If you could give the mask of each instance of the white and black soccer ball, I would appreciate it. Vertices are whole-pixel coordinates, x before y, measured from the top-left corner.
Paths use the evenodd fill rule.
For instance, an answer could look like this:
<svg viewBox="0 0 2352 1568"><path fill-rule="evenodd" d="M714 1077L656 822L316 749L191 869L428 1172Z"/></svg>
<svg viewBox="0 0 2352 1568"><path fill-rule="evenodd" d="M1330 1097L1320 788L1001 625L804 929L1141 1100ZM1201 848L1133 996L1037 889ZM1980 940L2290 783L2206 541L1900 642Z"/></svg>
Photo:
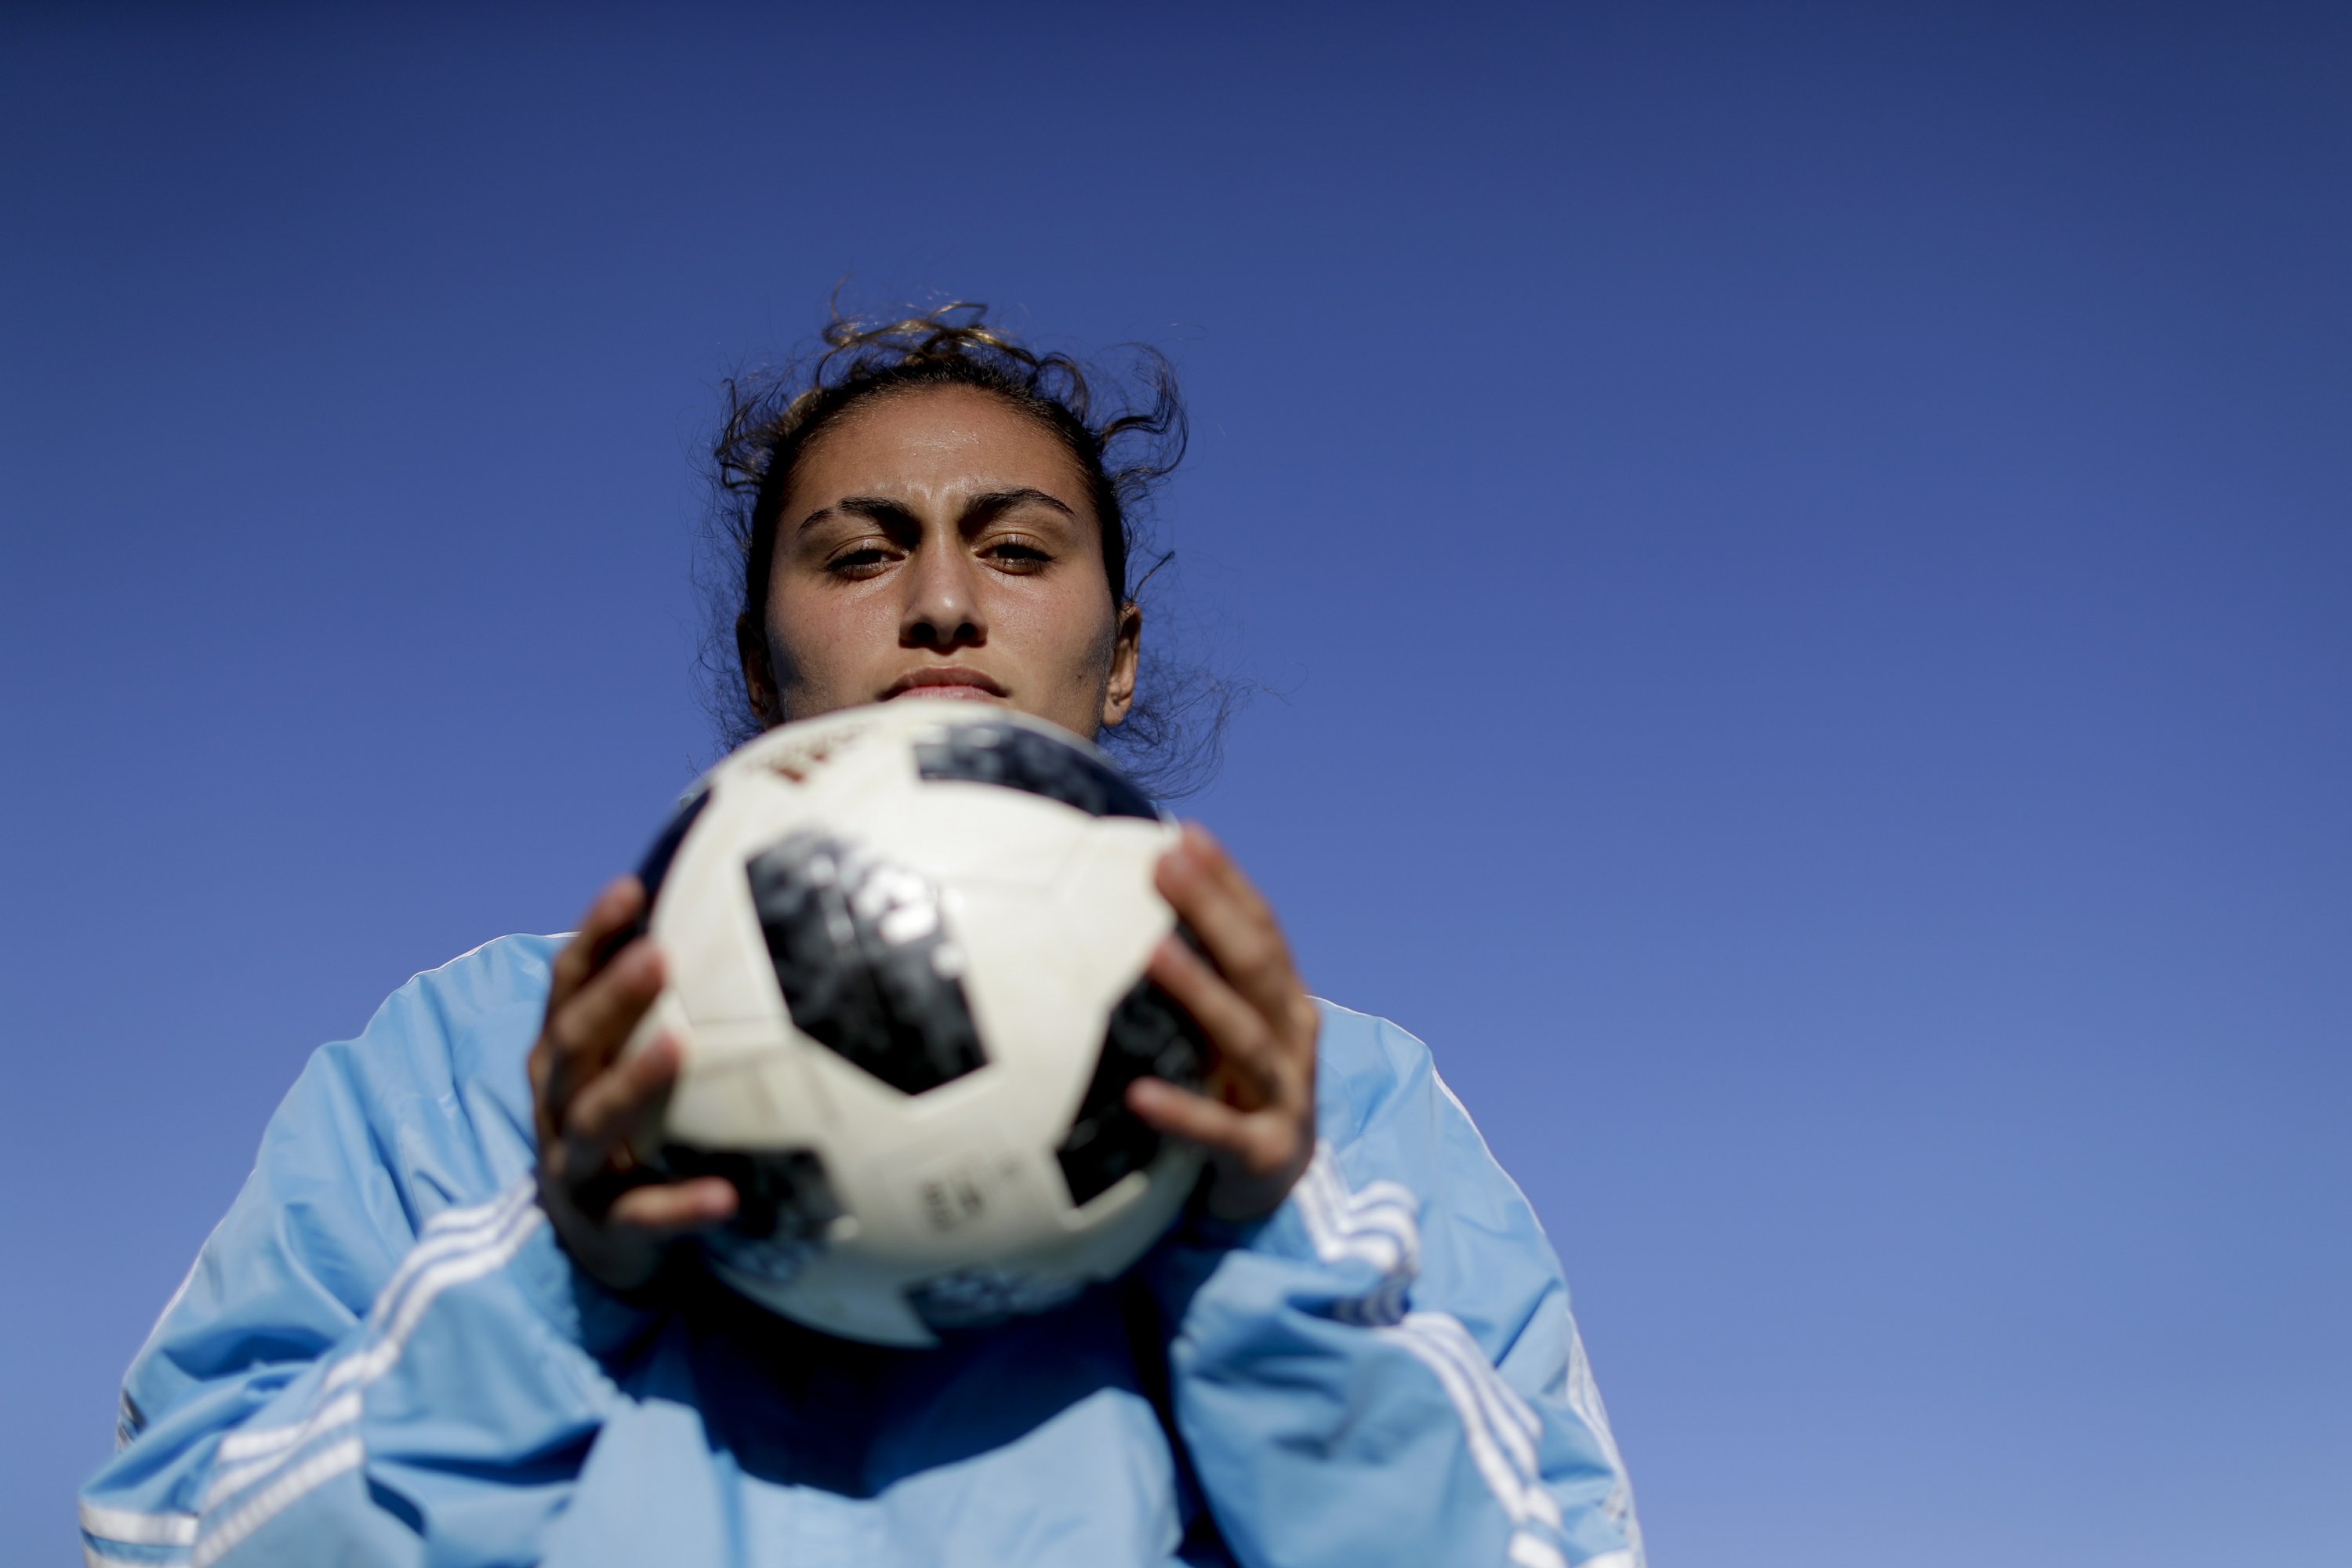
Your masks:
<svg viewBox="0 0 2352 1568"><path fill-rule="evenodd" d="M911 698L772 730L719 763L682 804L642 868L668 983L628 1047L640 1051L666 1029L681 1047L681 1070L659 1133L640 1150L657 1171L729 1177L742 1195L738 1217L707 1242L713 1268L734 1288L793 1320L845 1337L904 1345L1059 1303L1128 1268L1169 1226L1195 1183L1198 1151L1160 1137L1125 1109L1124 1089L1139 1074L1197 1086L1205 1052L1193 1021L1142 973L1151 952L1176 924L1152 879L1176 829L1092 746L1044 721L991 707Z"/></svg>

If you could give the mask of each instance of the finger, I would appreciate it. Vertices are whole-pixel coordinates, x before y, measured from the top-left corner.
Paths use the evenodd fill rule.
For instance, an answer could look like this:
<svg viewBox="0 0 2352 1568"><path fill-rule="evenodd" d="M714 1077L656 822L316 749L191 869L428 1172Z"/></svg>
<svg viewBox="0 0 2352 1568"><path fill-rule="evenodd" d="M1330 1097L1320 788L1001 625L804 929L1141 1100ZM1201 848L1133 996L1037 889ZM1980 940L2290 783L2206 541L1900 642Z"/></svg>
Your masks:
<svg viewBox="0 0 2352 1568"><path fill-rule="evenodd" d="M1186 840L1163 858L1157 879L1160 890L1192 931L1216 969L1276 1027L1290 1027L1304 994L1286 946L1270 909L1204 833L1188 826Z"/></svg>
<svg viewBox="0 0 2352 1568"><path fill-rule="evenodd" d="M1185 839L1205 871L1250 918L1264 921L1270 929L1278 927L1271 906L1223 845L1205 826L1196 821L1184 824Z"/></svg>
<svg viewBox="0 0 2352 1568"><path fill-rule="evenodd" d="M699 1177L688 1181L637 1187L623 1194L614 1202L606 1218L609 1226L623 1227L654 1240L664 1240L712 1228L733 1217L739 1205L739 1196L733 1185L720 1177Z"/></svg>
<svg viewBox="0 0 2352 1568"><path fill-rule="evenodd" d="M645 1052L622 1061L583 1084L566 1110L563 1126L568 1156L572 1171L583 1177L604 1166L617 1145L635 1132L676 1080L679 1058L676 1043L665 1035Z"/></svg>
<svg viewBox="0 0 2352 1568"><path fill-rule="evenodd" d="M1280 1091L1278 1045L1265 1019L1198 955L1172 937L1162 942L1146 970L1150 978L1194 1020L1210 1040L1221 1065L1239 1075L1251 1105L1276 1098Z"/></svg>
<svg viewBox="0 0 2352 1568"><path fill-rule="evenodd" d="M1184 1140L1212 1151L1240 1155L1253 1144L1251 1114L1160 1079L1141 1077L1129 1084L1125 1097L1129 1109L1147 1124L1164 1134Z"/></svg>
<svg viewBox="0 0 2352 1568"><path fill-rule="evenodd" d="M551 971L550 1009L560 1006L580 989L594 970L596 956L602 945L640 914L644 900L643 887L634 876L623 876L607 884L592 903L574 935L557 954Z"/></svg>
<svg viewBox="0 0 2352 1568"><path fill-rule="evenodd" d="M546 1095L551 1113L561 1121L572 1098L611 1061L660 992L664 977L660 953L648 940L633 942L619 957L591 979L570 1002L551 1015L547 1033L552 1048Z"/></svg>

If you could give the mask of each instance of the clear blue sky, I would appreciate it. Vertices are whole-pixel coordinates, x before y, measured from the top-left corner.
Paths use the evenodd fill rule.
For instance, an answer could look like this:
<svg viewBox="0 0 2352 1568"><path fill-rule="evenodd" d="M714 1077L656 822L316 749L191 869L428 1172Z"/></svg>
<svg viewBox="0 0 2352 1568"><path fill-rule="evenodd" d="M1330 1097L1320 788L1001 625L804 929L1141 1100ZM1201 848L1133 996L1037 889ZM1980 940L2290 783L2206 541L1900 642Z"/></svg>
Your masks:
<svg viewBox="0 0 2352 1568"><path fill-rule="evenodd" d="M1236 722L1223 779L1194 803L1276 899L1317 989L1420 1032L1553 1229L1662 1565L2338 1564L2352 1559L2352 20L2326 6L1699 6L1524 7L651 8L629 17L13 6L0 25L1 981L14 1177L0 1237L0 1561L72 1561L71 1489L109 1443L115 1377L243 1176L263 1121L314 1044L352 1032L404 977L504 931L562 929L712 749L693 687L695 467L721 374L803 339L837 279L856 300L961 294L1066 344L1157 342L1179 362L1198 437L1162 516L1191 639L1266 689Z"/></svg>

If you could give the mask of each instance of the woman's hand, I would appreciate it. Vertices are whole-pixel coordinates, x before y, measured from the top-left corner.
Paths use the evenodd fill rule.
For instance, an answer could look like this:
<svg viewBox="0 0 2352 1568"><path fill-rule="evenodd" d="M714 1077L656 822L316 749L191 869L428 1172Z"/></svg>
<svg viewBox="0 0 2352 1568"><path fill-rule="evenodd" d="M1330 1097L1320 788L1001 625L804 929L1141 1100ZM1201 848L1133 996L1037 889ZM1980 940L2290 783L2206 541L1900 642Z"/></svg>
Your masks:
<svg viewBox="0 0 2352 1568"><path fill-rule="evenodd" d="M616 1064L618 1053L664 985L660 953L640 937L597 968L598 952L640 913L646 896L635 878L623 878L607 886L554 962L543 1027L528 1058L539 1145L539 1187L541 1205L576 1265L608 1288L625 1292L643 1288L658 1273L667 1245L679 1237L712 1227L734 1215L738 1200L733 1187L720 1177L629 1185L635 1166L627 1141L659 1104L677 1075L678 1048L667 1036L638 1056Z"/></svg>
<svg viewBox="0 0 2352 1568"><path fill-rule="evenodd" d="M1128 1089L1129 1108L1159 1131L1202 1145L1212 1158L1209 1212L1220 1220L1244 1221L1265 1216L1279 1205L1312 1159L1316 1141L1315 1081L1319 1015L1302 986L1273 911L1219 845L1198 824L1186 824L1181 843L1161 858L1156 878L1159 890L1198 939L1206 958L1171 935L1155 952L1148 973L1198 1023L1213 1047L1205 1094L1194 1094L1156 1079L1139 1079Z"/></svg>

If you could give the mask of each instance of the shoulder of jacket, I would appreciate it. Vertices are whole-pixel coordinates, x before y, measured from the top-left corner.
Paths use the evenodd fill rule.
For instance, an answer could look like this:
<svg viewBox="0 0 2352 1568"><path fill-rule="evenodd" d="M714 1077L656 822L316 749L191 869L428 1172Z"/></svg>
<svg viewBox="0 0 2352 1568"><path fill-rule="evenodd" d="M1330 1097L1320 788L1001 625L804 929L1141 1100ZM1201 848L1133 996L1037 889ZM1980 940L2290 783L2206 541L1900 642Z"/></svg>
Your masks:
<svg viewBox="0 0 2352 1568"><path fill-rule="evenodd" d="M571 937L569 932L553 934L513 933L492 938L434 968L415 973L400 990L420 989L498 1001L518 986L543 997L553 953Z"/></svg>
<svg viewBox="0 0 2352 1568"><path fill-rule="evenodd" d="M1390 1100L1435 1078L1430 1050L1423 1041L1389 1019L1347 1008L1320 996L1314 998L1323 1022L1318 1047L1318 1112L1325 1136L1352 1137Z"/></svg>
<svg viewBox="0 0 2352 1568"><path fill-rule="evenodd" d="M485 1076L500 1079L518 1068L535 1037L547 994L549 964L562 938L517 933L493 939L435 968L417 973L383 1001L360 1035L321 1047L312 1063L343 1076L371 1100L420 1095L438 1100Z"/></svg>
<svg viewBox="0 0 2352 1568"><path fill-rule="evenodd" d="M355 1149L368 1149L416 1214L482 1200L528 1167L530 1144L530 1109L525 1061L544 1011L549 960L561 939L520 934L496 939L411 978L385 999L359 1035L319 1047L264 1138L272 1169L320 1161L339 1171L356 1161Z"/></svg>

